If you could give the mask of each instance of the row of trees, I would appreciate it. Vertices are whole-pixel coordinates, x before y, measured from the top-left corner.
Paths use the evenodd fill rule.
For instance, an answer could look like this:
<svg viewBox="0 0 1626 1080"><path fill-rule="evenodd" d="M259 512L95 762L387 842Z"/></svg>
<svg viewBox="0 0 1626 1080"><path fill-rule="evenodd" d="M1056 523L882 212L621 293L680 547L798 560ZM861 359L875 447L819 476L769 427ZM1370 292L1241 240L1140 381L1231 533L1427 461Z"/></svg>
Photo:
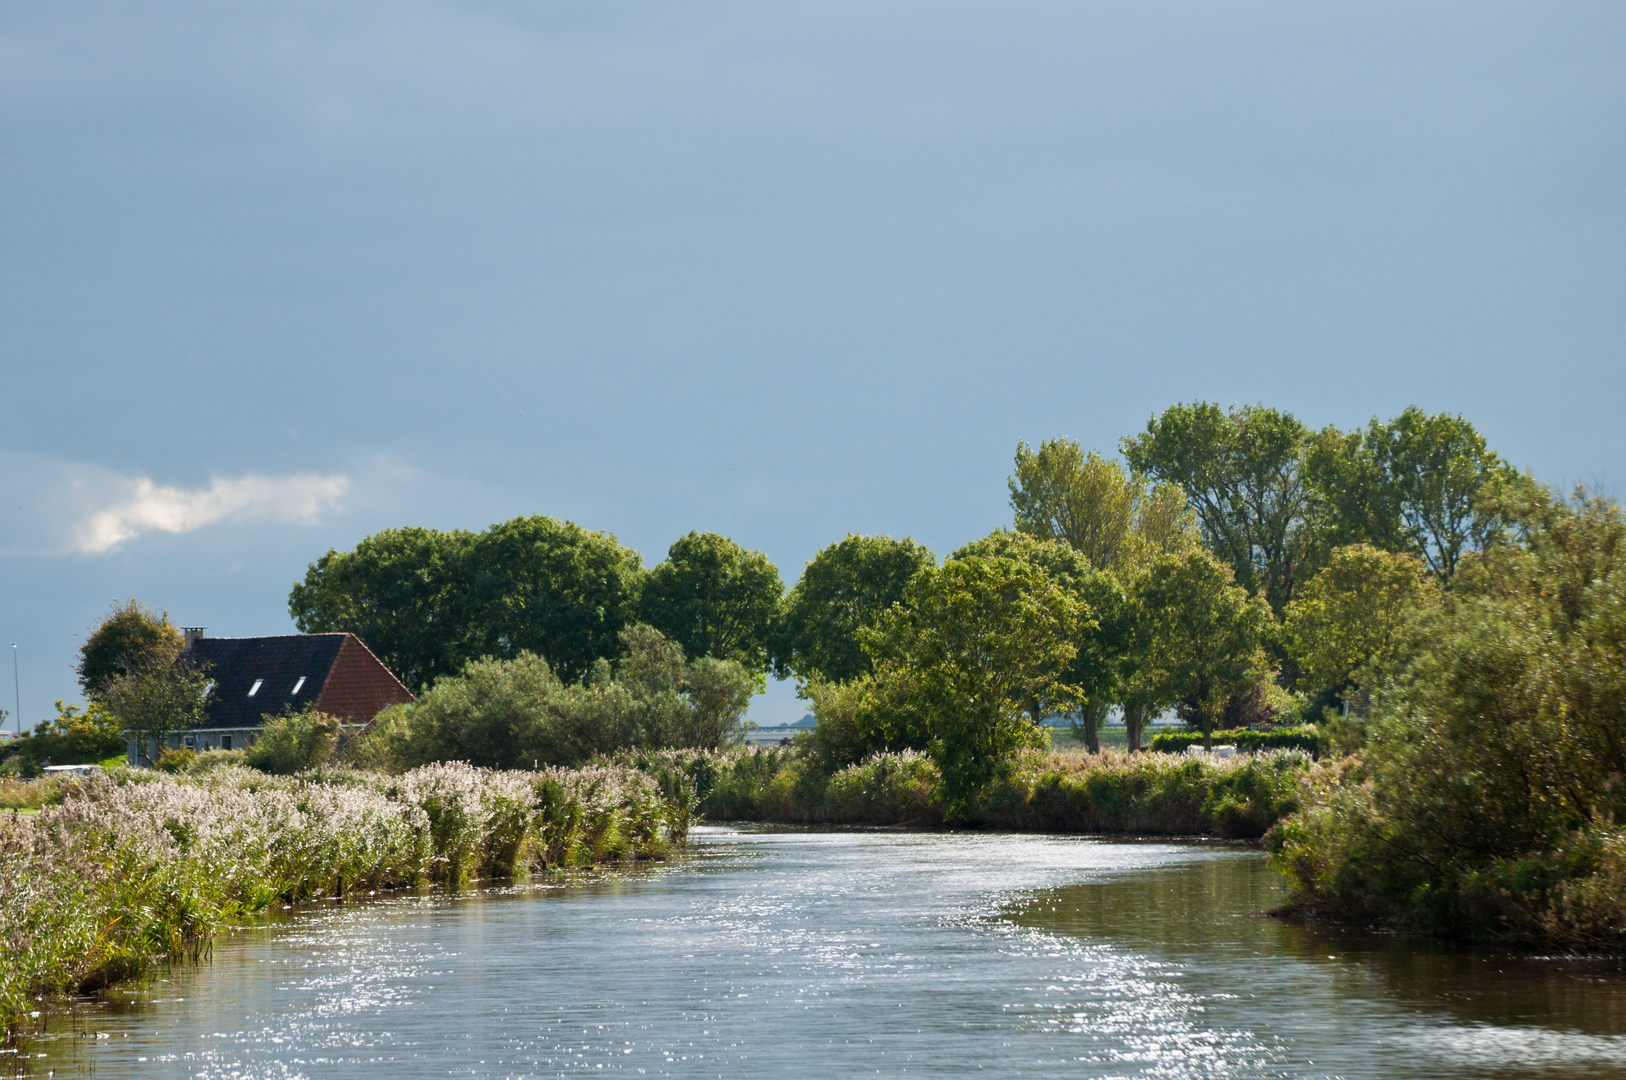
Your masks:
<svg viewBox="0 0 1626 1080"><path fill-rule="evenodd" d="M290 592L289 609L299 630L309 633L354 631L411 688L419 692L481 658L513 659L527 652L544 659L562 680L584 681L598 661L623 655L622 630L639 622L655 628L690 656L737 661L760 680L771 665L770 638L784 589L777 569L766 557L714 533L691 533L672 544L666 560L647 572L639 555L609 535L541 515L505 521L479 533L404 527L373 534L348 552L328 551Z"/></svg>
<svg viewBox="0 0 1626 1080"><path fill-rule="evenodd" d="M375 534L350 551L323 555L290 594L290 611L305 632L354 630L418 691L480 659L536 655L565 683L584 683L597 662L622 657L626 627L647 624L693 659L731 660L760 682L768 672L798 678L824 726L824 746L838 759L880 748L937 747L945 772L963 760L976 774L1035 734L1040 717L1071 715L1090 747L1108 710L1121 708L1135 746L1145 721L1171 707L1201 729L1296 711L1312 716L1358 689L1362 673L1403 647L1410 622L1452 585L1466 558L1505 535L1516 520L1502 509L1530 488L1463 418L1411 410L1353 432L1311 430L1279 409L1199 403L1171 407L1121 444L1121 461L1061 439L1018 448L1009 487L1014 526L938 560L910 539L851 536L818 552L789 593L769 559L714 533L690 533L652 570L612 536L542 516L506 521L480 533L406 528Z"/></svg>

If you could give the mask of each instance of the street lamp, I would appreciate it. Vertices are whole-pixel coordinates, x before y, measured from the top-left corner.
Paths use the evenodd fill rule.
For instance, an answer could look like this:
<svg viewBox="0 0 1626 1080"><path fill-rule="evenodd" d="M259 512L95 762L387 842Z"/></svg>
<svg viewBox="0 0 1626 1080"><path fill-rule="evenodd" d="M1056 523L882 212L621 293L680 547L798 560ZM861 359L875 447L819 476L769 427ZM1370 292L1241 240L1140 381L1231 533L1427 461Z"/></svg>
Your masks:
<svg viewBox="0 0 1626 1080"><path fill-rule="evenodd" d="M12 645L14 660L14 693L17 712L16 717L18 735L22 736L22 717L20 707L20 682L18 676L17 644L13 641Z"/></svg>

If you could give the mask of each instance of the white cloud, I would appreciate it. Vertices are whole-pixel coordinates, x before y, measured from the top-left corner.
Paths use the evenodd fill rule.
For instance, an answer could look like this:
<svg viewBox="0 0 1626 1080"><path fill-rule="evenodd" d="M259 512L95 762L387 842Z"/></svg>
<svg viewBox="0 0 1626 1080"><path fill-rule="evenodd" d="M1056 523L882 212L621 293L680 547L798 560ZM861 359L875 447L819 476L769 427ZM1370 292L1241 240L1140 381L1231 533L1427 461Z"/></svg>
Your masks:
<svg viewBox="0 0 1626 1080"><path fill-rule="evenodd" d="M265 518L298 523L315 523L322 510L333 508L350 487L350 480L342 475L301 474L282 477L248 475L236 479L214 478L207 489L190 490L159 485L144 477L124 482L127 489L116 502L87 516L75 529L74 541L78 551L88 554L108 553L148 531L183 533L223 521Z"/></svg>

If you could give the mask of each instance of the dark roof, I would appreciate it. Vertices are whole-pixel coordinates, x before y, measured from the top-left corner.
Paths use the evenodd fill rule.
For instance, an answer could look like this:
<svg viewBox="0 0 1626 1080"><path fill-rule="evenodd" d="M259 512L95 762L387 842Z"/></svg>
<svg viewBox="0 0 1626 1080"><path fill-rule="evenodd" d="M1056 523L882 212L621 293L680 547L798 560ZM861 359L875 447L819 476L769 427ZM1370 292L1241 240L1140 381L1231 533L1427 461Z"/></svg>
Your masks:
<svg viewBox="0 0 1626 1080"><path fill-rule="evenodd" d="M206 705L209 727L260 727L263 716L299 711L315 702L349 634L341 633L243 638L198 638L192 645L188 654L207 665L206 674L215 682ZM248 693L258 680L261 684L252 696Z"/></svg>

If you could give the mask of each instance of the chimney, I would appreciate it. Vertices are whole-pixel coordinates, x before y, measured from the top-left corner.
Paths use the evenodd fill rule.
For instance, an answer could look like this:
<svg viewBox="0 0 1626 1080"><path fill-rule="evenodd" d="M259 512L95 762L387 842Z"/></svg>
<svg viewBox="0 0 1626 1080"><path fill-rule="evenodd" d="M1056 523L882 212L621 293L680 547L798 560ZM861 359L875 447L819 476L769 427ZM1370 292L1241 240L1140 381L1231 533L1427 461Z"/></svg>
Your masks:
<svg viewBox="0 0 1626 1080"><path fill-rule="evenodd" d="M206 627L182 627L183 633L184 647L189 650L199 640L203 638Z"/></svg>

